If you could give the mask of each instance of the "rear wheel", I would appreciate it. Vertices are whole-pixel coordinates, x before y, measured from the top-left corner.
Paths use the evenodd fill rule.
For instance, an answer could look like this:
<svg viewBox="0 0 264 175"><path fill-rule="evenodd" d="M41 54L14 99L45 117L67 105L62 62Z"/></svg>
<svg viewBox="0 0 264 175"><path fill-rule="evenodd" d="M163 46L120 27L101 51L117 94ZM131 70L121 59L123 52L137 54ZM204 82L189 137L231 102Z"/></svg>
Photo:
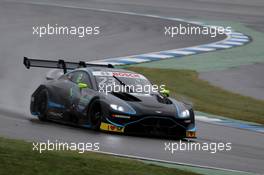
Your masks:
<svg viewBox="0 0 264 175"><path fill-rule="evenodd" d="M42 89L44 90L41 90L37 97L37 110L39 113L38 117L39 119L39 120L43 121L47 121L47 117L48 103L48 93L46 89Z"/></svg>
<svg viewBox="0 0 264 175"><path fill-rule="evenodd" d="M91 128L94 130L99 130L100 128L101 123L102 119L102 114L100 102L96 100L96 101L93 102L90 109L89 109L87 114L89 118L89 121L91 125Z"/></svg>

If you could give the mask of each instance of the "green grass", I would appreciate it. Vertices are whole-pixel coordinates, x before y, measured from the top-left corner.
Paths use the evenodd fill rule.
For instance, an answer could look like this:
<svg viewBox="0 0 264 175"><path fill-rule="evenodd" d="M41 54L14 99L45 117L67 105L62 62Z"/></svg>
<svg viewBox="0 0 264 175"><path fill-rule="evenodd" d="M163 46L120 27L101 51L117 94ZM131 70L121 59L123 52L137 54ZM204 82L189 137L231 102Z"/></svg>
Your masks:
<svg viewBox="0 0 264 175"><path fill-rule="evenodd" d="M135 71L143 74L151 80L156 84L165 84L167 89L169 89L172 97L174 97L192 102L194 106L195 110L236 119L259 123L264 125L264 101L256 100L252 98L229 92L217 87L210 85L209 83L198 78L198 73L194 71L188 70L162 69L155 68L133 67L129 67L128 69Z"/></svg>
<svg viewBox="0 0 264 175"><path fill-rule="evenodd" d="M129 159L121 158L95 153L87 152L83 154L80 154L76 152L65 151L61 152L50 152L52 151L40 153L32 150L32 144L27 142L0 138L0 175L17 175L15 174L24 175L50 175L48 174L57 175L64 175L68 174L73 175L84 175L82 174L92 175L139 175L197 175L197 174L190 172L148 164L142 162Z"/></svg>

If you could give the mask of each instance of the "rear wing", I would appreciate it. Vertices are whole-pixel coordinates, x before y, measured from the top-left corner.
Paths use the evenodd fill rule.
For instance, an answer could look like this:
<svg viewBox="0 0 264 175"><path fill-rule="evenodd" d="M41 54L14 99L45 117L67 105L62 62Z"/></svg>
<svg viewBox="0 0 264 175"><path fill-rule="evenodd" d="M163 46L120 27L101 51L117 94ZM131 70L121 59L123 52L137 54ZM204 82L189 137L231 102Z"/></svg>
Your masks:
<svg viewBox="0 0 264 175"><path fill-rule="evenodd" d="M34 67L49 68L63 69L64 74L66 73L68 69L71 70L78 68L82 68L95 66L102 67L113 68L115 67L111 64L106 65L94 64L90 64L83 61L75 62L67 62L61 59L57 60L59 61L47 60L33 59L25 57L24 58L23 63L27 69L30 69L30 67Z"/></svg>

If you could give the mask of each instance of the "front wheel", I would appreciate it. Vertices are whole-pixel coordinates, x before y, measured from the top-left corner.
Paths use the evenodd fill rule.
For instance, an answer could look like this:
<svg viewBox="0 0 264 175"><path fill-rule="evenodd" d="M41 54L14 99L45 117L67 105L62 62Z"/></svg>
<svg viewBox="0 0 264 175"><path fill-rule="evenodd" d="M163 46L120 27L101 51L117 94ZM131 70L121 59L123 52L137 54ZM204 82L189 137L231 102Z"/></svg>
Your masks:
<svg viewBox="0 0 264 175"><path fill-rule="evenodd" d="M96 100L96 101L93 102L90 109L89 109L87 114L89 118L89 121L91 125L91 128L94 130L99 130L100 128L101 123L102 119L102 113L101 109L100 102Z"/></svg>
<svg viewBox="0 0 264 175"><path fill-rule="evenodd" d="M43 91L42 89L37 97L37 110L39 113L38 117L40 121L47 121L47 117L48 105L48 93L46 89L43 89Z"/></svg>

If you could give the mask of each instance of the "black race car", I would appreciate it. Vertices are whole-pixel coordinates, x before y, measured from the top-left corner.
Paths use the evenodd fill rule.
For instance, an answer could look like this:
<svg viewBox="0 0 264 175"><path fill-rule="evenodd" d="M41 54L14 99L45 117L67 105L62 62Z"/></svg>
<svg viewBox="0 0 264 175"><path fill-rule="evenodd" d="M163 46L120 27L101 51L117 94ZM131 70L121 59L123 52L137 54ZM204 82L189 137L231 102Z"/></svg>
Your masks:
<svg viewBox="0 0 264 175"><path fill-rule="evenodd" d="M91 129L123 133L160 135L173 136L184 138L195 138L196 136L194 113L191 105L178 101L172 98L168 97L168 91L158 92L150 91L147 93L144 91L140 92L136 92L131 87L140 85L143 87L153 85L143 75L127 70L114 68L112 65L102 65L90 64L83 62L66 62L62 60L55 61L31 59L24 57L24 64L28 69L31 67L38 67L62 69L64 74L55 79L50 79L39 86L32 95L30 109L32 114L36 116L43 121L49 120L86 127ZM120 90L113 89L113 85L119 85Z"/></svg>

